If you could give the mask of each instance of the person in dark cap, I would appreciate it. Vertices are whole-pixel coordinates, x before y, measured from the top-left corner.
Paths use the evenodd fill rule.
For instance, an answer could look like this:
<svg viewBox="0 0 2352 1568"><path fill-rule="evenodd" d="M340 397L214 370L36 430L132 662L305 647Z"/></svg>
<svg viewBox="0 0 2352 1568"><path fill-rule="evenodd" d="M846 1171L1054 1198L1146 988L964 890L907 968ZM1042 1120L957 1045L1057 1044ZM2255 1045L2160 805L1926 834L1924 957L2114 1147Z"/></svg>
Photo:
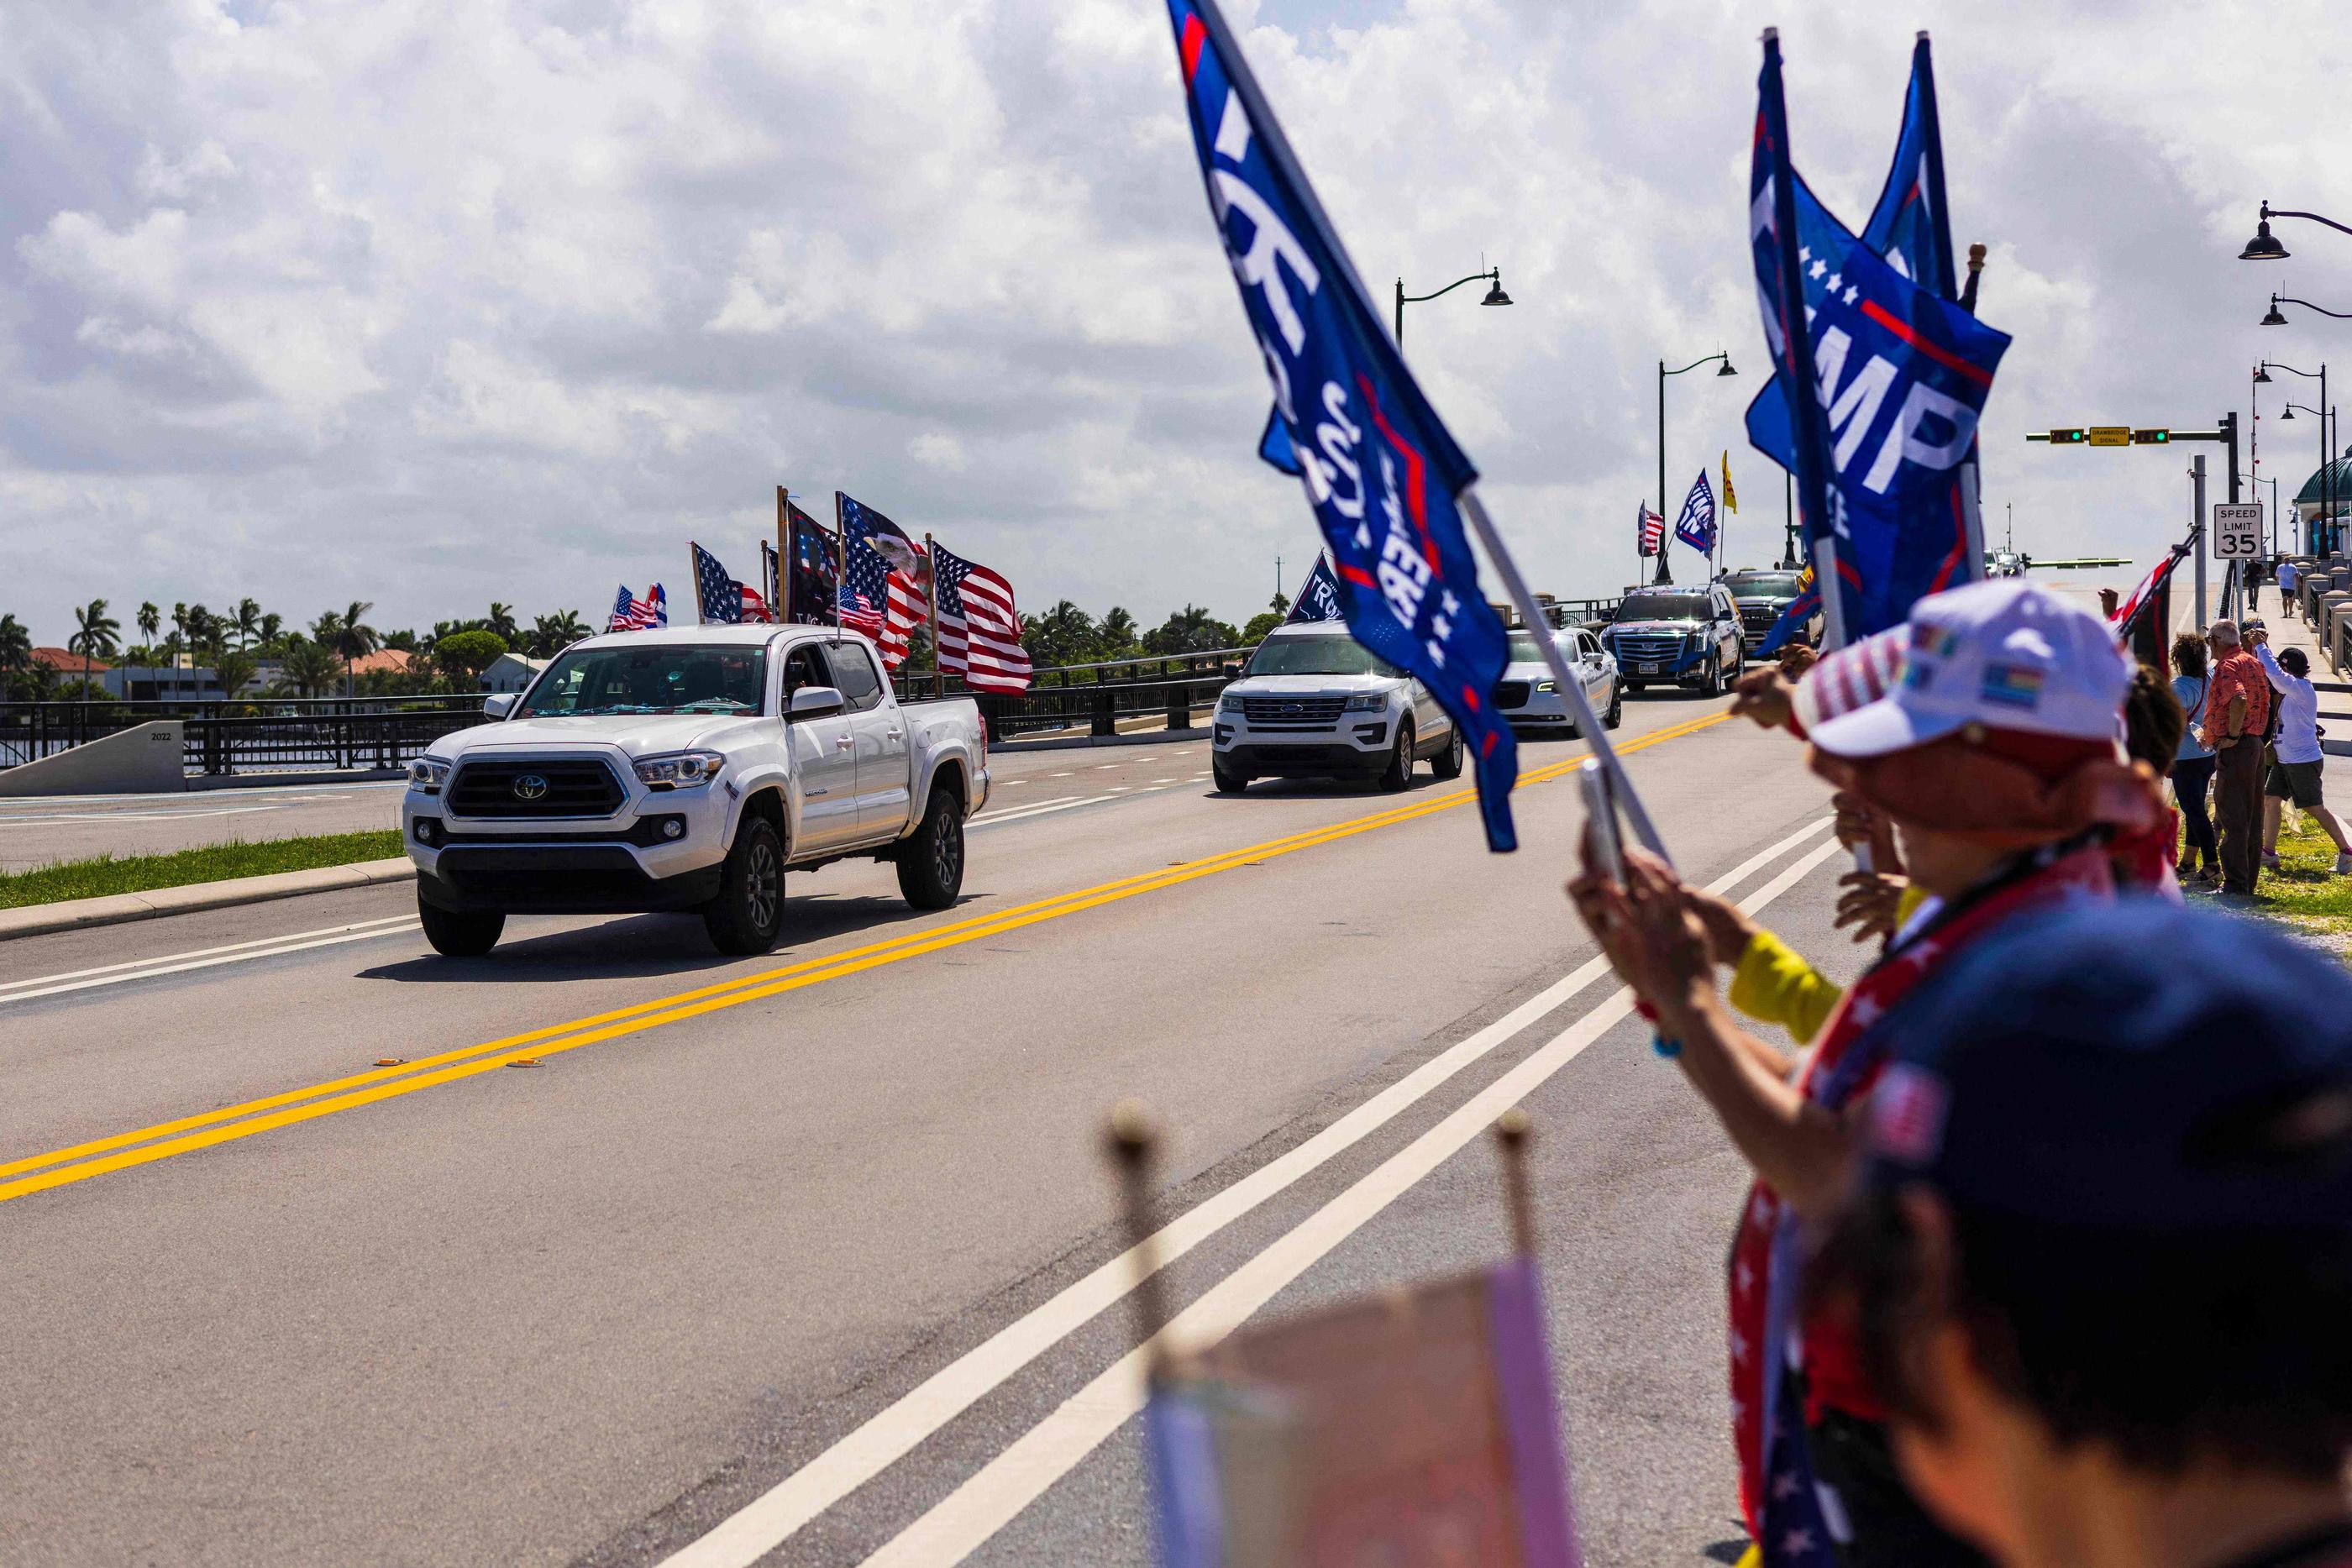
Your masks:
<svg viewBox="0 0 2352 1568"><path fill-rule="evenodd" d="M2337 961L2261 926L2142 899L2099 906L2067 904L2023 915L1926 981L1867 1108L1858 1176L1806 1271L1813 1309L1851 1322L1912 1495L2006 1568L2345 1568L2352 1563L2352 977ZM2183 964L2179 954L2227 950L2230 965Z"/></svg>

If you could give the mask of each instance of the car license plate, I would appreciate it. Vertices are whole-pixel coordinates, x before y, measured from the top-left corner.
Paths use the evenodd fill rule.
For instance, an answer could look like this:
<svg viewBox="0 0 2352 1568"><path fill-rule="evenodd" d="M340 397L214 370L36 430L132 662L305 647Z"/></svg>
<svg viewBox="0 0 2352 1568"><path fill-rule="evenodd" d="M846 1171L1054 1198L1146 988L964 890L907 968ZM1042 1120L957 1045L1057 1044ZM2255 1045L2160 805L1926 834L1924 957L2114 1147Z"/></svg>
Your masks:
<svg viewBox="0 0 2352 1568"><path fill-rule="evenodd" d="M1660 667L1659 664L1653 662L1643 662L1637 664L1637 673L1648 674L1658 674Z"/></svg>

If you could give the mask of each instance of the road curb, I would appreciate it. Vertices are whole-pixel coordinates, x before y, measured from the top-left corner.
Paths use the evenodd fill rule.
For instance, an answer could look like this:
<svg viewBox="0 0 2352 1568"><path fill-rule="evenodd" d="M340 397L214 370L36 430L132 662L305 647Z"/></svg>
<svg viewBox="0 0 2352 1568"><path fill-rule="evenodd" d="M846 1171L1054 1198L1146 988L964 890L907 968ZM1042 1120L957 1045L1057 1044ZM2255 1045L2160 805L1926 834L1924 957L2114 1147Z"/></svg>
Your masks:
<svg viewBox="0 0 2352 1568"><path fill-rule="evenodd" d="M402 857L186 885L147 892L66 901L0 911L0 941L177 915L232 907L335 890L413 881L417 873L413 862Z"/></svg>
<svg viewBox="0 0 2352 1568"><path fill-rule="evenodd" d="M1192 729L1177 731L1155 730L1108 737L1086 736L1067 738L1055 737L1034 739L1015 738L991 741L989 750L992 755L1043 750L1160 744L1208 740L1210 732L1206 727L1197 727Z"/></svg>

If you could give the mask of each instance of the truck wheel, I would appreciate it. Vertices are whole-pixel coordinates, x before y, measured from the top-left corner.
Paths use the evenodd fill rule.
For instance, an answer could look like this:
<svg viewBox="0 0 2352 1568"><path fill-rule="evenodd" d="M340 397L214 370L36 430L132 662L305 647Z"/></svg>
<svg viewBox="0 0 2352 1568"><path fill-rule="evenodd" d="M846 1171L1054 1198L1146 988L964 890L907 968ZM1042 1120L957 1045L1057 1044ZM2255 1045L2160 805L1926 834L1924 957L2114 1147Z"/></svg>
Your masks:
<svg viewBox="0 0 2352 1568"><path fill-rule="evenodd" d="M965 841L960 805L951 791L936 788L929 798L921 824L899 847L897 862L898 883L908 904L917 910L936 910L952 906L960 893L965 863Z"/></svg>
<svg viewBox="0 0 2352 1568"><path fill-rule="evenodd" d="M1433 777L1439 781L1454 780L1460 776L1465 763L1465 745L1457 725L1454 729L1447 747L1431 760Z"/></svg>
<svg viewBox="0 0 2352 1568"><path fill-rule="evenodd" d="M1414 762L1413 753L1414 735L1410 719L1401 723L1393 753L1387 766L1379 777L1379 788L1385 792L1402 792L1409 788Z"/></svg>
<svg viewBox="0 0 2352 1568"><path fill-rule="evenodd" d="M439 908L420 897L418 901L419 922L429 943L436 952L448 956L477 956L488 953L501 936L505 916L502 912L459 912Z"/></svg>
<svg viewBox="0 0 2352 1568"><path fill-rule="evenodd" d="M764 817L747 814L722 867L719 894L701 909L709 941L722 953L731 956L751 956L771 952L780 936L783 909L784 877L782 844L773 826Z"/></svg>
<svg viewBox="0 0 2352 1568"><path fill-rule="evenodd" d="M1228 769L1222 759L1213 758L1213 780L1216 791L1223 794L1237 794L1245 790L1251 781L1250 775Z"/></svg>

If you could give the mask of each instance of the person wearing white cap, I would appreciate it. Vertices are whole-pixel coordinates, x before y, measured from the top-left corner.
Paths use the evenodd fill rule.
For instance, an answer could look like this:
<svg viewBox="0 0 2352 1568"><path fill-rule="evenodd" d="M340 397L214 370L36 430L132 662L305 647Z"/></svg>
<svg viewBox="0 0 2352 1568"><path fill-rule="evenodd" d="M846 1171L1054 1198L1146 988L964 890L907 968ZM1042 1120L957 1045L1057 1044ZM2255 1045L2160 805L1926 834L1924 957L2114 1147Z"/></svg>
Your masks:
<svg viewBox="0 0 2352 1568"><path fill-rule="evenodd" d="M1904 1027L1903 1003L1915 986L2016 914L2073 897L2112 898L2115 887L2105 841L2116 828L2145 831L2162 819L2154 772L2123 758L2116 739L2133 668L2103 621L2030 582L2005 579L1928 597L1913 607L1898 677L1885 685L1835 653L1807 676L1867 700L1815 702L1804 724L1813 768L1893 821L1911 879L1931 896L1841 998L1800 1067L1741 1028L1717 993L1705 931L1675 874L1655 858L1629 851L1624 884L1588 866L1570 894L1606 953L1655 1019L1661 1053L1673 1056L1758 1174L1732 1251L1729 1343L1743 1507L1757 1540L1832 1542L1843 1568L1937 1568L1984 1561L1935 1521L1900 1483L1888 1451L1882 1407L1866 1379L1849 1325L1801 1310L1808 1228L1832 1209L1856 1164L1856 1113ZM1876 667L1883 649L1849 651Z"/></svg>

